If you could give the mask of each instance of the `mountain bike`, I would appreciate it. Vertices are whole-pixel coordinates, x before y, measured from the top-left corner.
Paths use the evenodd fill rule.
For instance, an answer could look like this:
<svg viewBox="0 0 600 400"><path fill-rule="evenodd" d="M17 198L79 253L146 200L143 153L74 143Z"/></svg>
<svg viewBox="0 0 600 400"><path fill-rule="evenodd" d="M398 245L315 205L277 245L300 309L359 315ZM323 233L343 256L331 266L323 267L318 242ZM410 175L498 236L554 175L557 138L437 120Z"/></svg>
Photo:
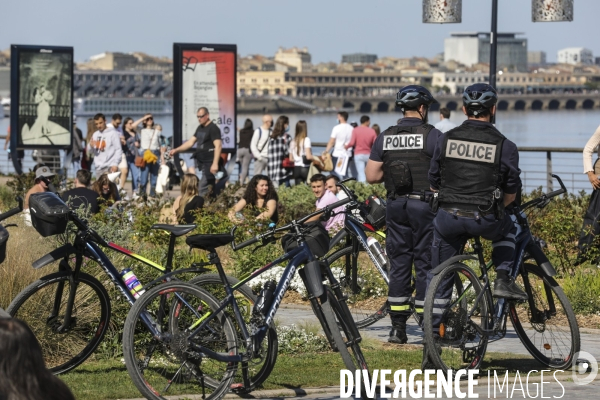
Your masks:
<svg viewBox="0 0 600 400"><path fill-rule="evenodd" d="M567 192L559 176L552 175L559 183L561 188L512 209L511 214L517 229L514 267L511 275L529 296L526 302L511 301L503 298L494 299L488 273L491 263L486 264L480 239L475 236L473 248L475 256L471 254L457 255L442 263L432 271L433 277L427 291L424 309L424 332L430 360L441 370L477 369L481 366L488 344L506 337L508 315L520 340L533 357L547 368L564 369L573 362L573 357L580 349L580 338L579 329L571 304L554 278L556 271L531 233L525 212L534 208L543 209L552 198ZM436 294L453 284L450 299L435 299ZM479 275L469 266L464 263L467 261L476 261L480 271ZM439 322L439 332L434 327L435 321Z"/></svg>
<svg viewBox="0 0 600 400"><path fill-rule="evenodd" d="M69 212L68 217L78 229L72 243L68 243L54 250L33 263L33 268L38 269L59 260L59 271L43 277L28 286L16 296L6 310L12 316L24 320L34 333L41 345L46 365L55 374L64 373L78 366L91 356L103 340L111 320L111 303L109 295L103 284L93 276L81 271L85 259L89 259L97 263L129 304L133 304L138 296L146 289L162 281L174 279L178 274L207 272L205 267L211 263L195 263L189 268L173 270L173 258L176 239L194 230L196 225L174 225L156 224L150 228L168 232L170 236L165 267L160 265L111 242L107 242L101 237L73 212ZM162 273L160 277L132 292L121 277L116 267L102 250L101 246L131 258L155 269ZM249 287L241 287L237 294L240 303L252 305L256 299Z"/></svg>
<svg viewBox="0 0 600 400"><path fill-rule="evenodd" d="M250 381L243 367L264 359L265 355L262 344L290 282L297 270L305 283L311 304L333 349L341 354L345 367L351 370L368 370L360 345L361 338L344 301L339 302L335 293L340 287L327 265L317 260L306 240L310 235L310 228L302 224L318 214L330 214L333 209L350 202L344 199L280 228L273 228L242 243L236 245L233 235L221 235L222 241L215 235L198 235L192 245L210 251L227 297L218 303L208 292L183 282L171 281L150 289L133 305L126 320L123 339L123 348L127 369L134 383L143 395L150 399L164 399L168 395L182 393L202 393L203 398L219 399L230 389L246 392L252 390ZM276 240L275 234L285 231L291 232L295 246L288 249L284 255L253 272L238 284L243 284L282 262L289 261L278 283L273 283L270 290L265 288L259 297L260 307L253 310L250 325L245 321L240 312L235 295L214 249L230 241L234 251L257 243L267 243ZM241 362L243 382L232 386L233 378ZM240 341L228 314L227 309L232 310L235 321L242 335ZM156 316L166 314L170 317L160 323L147 323L156 320ZM331 286L322 284L325 277Z"/></svg>
<svg viewBox="0 0 600 400"><path fill-rule="evenodd" d="M346 206L344 228L337 233L331 240L330 249L335 248L338 244L342 244L341 248L327 256L327 262L332 269L338 271L340 283L354 321L359 329L365 328L384 318L389 312L389 305L387 299L389 281L388 270L390 263L384 250L379 256L368 245L367 233L385 239L386 233L382 228L368 219L369 213L364 203L359 201L355 193L343 184L355 178L348 178L338 184L352 201ZM415 305L414 298L411 298L411 307L412 315L418 325L422 323L422 304ZM381 288L384 293L372 293L365 287L374 285L384 283ZM411 286L414 292L416 280L414 273L411 277Z"/></svg>

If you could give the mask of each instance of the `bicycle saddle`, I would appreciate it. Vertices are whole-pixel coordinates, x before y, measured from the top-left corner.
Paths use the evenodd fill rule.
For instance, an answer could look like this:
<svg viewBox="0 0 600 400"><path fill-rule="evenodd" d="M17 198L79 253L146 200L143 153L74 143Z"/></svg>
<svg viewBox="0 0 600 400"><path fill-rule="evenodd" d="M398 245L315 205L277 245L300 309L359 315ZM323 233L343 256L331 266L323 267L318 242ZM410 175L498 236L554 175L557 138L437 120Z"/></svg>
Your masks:
<svg viewBox="0 0 600 400"><path fill-rule="evenodd" d="M231 243L235 238L230 234L198 234L190 236L186 239L186 243L193 248L197 248L209 251L213 251L215 248Z"/></svg>
<svg viewBox="0 0 600 400"><path fill-rule="evenodd" d="M158 224L154 224L150 229L157 229L164 230L168 232L177 237L184 235L190 232L198 226L194 224L186 225L180 225Z"/></svg>

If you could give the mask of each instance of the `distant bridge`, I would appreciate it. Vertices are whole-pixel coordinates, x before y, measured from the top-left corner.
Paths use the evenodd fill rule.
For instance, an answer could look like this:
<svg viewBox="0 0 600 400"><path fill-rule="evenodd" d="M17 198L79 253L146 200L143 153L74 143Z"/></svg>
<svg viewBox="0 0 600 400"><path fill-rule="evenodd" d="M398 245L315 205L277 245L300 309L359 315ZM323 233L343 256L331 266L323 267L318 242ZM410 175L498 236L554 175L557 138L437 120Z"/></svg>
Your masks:
<svg viewBox="0 0 600 400"><path fill-rule="evenodd" d="M284 102L274 96L256 97L238 97L238 112L310 112L346 109L350 111L366 113L373 112L386 112L395 111L395 96L359 97L296 97L302 101L295 104ZM522 111L534 110L589 109L600 109L600 92L587 93L533 94L524 95L512 94L503 94L499 95L498 109ZM436 98L440 104L434 104L430 110L435 111L441 107L445 107L453 111L460 109L462 105L462 100L460 96L450 95L437 95Z"/></svg>

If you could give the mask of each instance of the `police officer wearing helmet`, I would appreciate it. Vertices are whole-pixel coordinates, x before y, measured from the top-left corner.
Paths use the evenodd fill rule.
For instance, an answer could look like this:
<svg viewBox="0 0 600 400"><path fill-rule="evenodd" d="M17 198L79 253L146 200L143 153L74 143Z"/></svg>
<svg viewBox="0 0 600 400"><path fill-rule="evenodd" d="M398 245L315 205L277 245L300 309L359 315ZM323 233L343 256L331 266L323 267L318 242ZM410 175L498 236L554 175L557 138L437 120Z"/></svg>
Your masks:
<svg viewBox="0 0 600 400"><path fill-rule="evenodd" d="M527 300L527 294L518 287L510 276L514 262L516 228L505 208L514 201L520 185L519 157L516 145L501 134L491 122L496 112L497 94L494 88L488 84L481 83L468 86L463 93L463 112L469 117L463 124L447 132L438 141L429 172L430 187L438 192L433 202L434 208L440 206L434 221L434 239L432 247L432 268L460 252L468 236L479 236L492 241L492 259L496 268L497 278L494 283L493 296L514 300ZM436 295L436 304L441 305L450 297L453 282L449 282L445 291ZM442 315L443 306L436 315Z"/></svg>
<svg viewBox="0 0 600 400"><path fill-rule="evenodd" d="M436 143L443 134L427 122L428 112L430 105L437 102L426 88L416 85L409 85L400 90L397 95L396 104L404 114L398 125L390 127L376 138L365 170L367 181L373 183L384 182L388 198L386 213L387 232L386 243L387 254L390 260L388 301L392 326L388 342L403 344L407 342L406 322L412 311L410 303L413 289L411 283L413 264L416 272L416 288L415 307L416 311L422 313L425 295L427 272L431 269L430 256L430 248L433 236L433 220L435 215L430 208L428 202L432 195L427 175Z"/></svg>

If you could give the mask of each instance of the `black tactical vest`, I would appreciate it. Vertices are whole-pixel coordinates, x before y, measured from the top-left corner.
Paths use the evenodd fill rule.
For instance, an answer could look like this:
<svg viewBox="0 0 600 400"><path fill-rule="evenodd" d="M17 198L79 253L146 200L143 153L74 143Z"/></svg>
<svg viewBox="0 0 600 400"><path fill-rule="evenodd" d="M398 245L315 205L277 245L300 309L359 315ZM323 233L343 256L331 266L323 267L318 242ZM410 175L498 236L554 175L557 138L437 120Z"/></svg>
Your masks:
<svg viewBox="0 0 600 400"><path fill-rule="evenodd" d="M415 192L429 191L430 187L428 179L428 173L431 157L426 154L427 141L429 133L434 127L428 123L416 126L408 127L392 126L383 133L384 137L383 143L384 183L388 196L408 194Z"/></svg>
<svg viewBox="0 0 600 400"><path fill-rule="evenodd" d="M449 206L460 208L460 205L467 205L466 209L477 209L481 211L491 211L496 201L502 203L502 195L497 191L501 188L503 179L500 172L502 146L505 138L501 133L491 126L480 127L469 124L464 124L445 133L440 162L440 168L441 182L439 194L439 202L442 207Z"/></svg>

